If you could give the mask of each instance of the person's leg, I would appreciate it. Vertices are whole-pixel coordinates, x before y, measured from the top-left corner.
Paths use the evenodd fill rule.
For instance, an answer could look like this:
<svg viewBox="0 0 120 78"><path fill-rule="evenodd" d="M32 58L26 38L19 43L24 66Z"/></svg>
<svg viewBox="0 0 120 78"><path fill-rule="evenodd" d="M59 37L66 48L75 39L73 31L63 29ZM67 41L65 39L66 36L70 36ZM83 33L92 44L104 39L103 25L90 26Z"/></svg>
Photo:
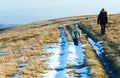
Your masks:
<svg viewBox="0 0 120 78"><path fill-rule="evenodd" d="M76 42L75 38L73 38L74 46L76 43Z"/></svg>
<svg viewBox="0 0 120 78"><path fill-rule="evenodd" d="M78 39L76 39L76 46L78 46Z"/></svg>
<svg viewBox="0 0 120 78"><path fill-rule="evenodd" d="M78 40L74 38L73 41L75 46L76 45L77 47L78 43Z"/></svg>
<svg viewBox="0 0 120 78"><path fill-rule="evenodd" d="M101 35L103 35L104 29L104 28L103 24L100 24L101 28Z"/></svg>
<svg viewBox="0 0 120 78"><path fill-rule="evenodd" d="M104 23L103 28L103 34L105 34L106 23L105 25Z"/></svg>

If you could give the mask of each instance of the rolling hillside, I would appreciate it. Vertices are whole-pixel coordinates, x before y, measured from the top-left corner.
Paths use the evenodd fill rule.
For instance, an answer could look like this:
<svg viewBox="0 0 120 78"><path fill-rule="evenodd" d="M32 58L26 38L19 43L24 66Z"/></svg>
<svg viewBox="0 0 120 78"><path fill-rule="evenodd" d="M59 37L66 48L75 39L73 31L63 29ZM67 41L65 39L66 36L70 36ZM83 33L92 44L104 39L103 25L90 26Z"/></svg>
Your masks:
<svg viewBox="0 0 120 78"><path fill-rule="evenodd" d="M69 78L91 78L89 77L98 78L120 78L120 52L119 54L120 48L120 41L119 37L120 33L119 29L120 27L120 14L112 14L108 16L109 20L109 24L107 25L106 34L107 35L101 36L100 35L100 26L96 24L97 15L88 15L89 19L86 23L85 16L66 17L66 18L53 19L39 22L28 24L20 26L11 27L4 29L0 30L0 78L52 78L63 78L67 76ZM81 37L79 41L80 45L76 48L73 44L71 34L72 28L73 30L73 26L74 22L78 24L81 31ZM63 58L61 54L55 54L58 53L65 52L64 51L68 53ZM64 34L61 35L61 30L60 32L59 28L61 25L64 33ZM57 72L54 77L53 76L50 72ZM83 70L85 67L86 72L81 72L83 67ZM73 56L69 56L74 54L76 54L79 56ZM58 59L56 58L64 59L62 60L55 60L53 59ZM48 62L52 59L53 63ZM71 51L71 48L69 51L69 47L73 48ZM58 67L54 67L54 65L58 65ZM81 58L83 58L83 61L80 61ZM53 67L49 66L52 63ZM66 47L67 51L63 49ZM76 62L75 64L71 62ZM45 48L48 47L48 50ZM83 55L82 53L78 52L83 52ZM59 67L63 67L62 69ZM59 41L62 40L63 38L63 41ZM56 57L51 57L54 56Z"/></svg>

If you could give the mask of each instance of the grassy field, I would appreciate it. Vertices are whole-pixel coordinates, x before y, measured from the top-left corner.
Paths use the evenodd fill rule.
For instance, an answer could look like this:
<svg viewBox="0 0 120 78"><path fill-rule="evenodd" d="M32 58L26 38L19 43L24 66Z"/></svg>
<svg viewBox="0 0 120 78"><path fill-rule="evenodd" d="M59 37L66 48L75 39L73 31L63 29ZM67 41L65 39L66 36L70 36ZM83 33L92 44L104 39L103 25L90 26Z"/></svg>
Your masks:
<svg viewBox="0 0 120 78"><path fill-rule="evenodd" d="M42 78L40 74L44 73L44 70L48 70L50 69L47 65L43 64L47 61L47 59L50 55L50 53L44 53L43 50L44 46L49 43L58 42L59 38L58 27L59 25L63 25L64 28L68 38L68 41L73 41L69 32L66 28L66 26L68 23L71 27L71 29L74 22L70 22L73 21L78 21L81 26L79 27L84 31L92 38L96 41L102 41L102 45L104 46L105 52L105 56L107 53L108 57L106 57L107 61L110 63L111 67L115 70L118 75L120 75L120 52L119 54L120 48L120 41L119 37L120 33L119 29L120 27L120 18L119 20L120 14L113 14L115 15L110 15L108 16L109 20L109 24L107 25L106 34L107 35L101 36L100 35L100 26L96 24L97 17L96 15L92 15L88 16L89 18L88 23L86 23L85 16L81 16L62 18L49 20L47 21L38 22L21 26L12 27L4 29L0 31L0 74L0 78L5 78L14 76L18 71L21 75L20 74L20 78ZM94 52L94 51L91 46L83 35L82 34L82 38L79 40L84 44L88 44L88 46L84 47L85 49L86 59L86 63L89 67L89 74L93 76L95 78L108 78L100 61ZM22 68L22 66L19 66L24 64L29 64L25 66L24 65L25 68L21 71L17 69ZM39 58L42 58L42 60L39 60ZM97 71L96 69L97 67Z"/></svg>
<svg viewBox="0 0 120 78"><path fill-rule="evenodd" d="M0 73L0 77L5 77L12 76L18 72L19 72L18 68L20 68L20 64L25 64L27 62L29 64L25 69L20 72L21 73L20 78L28 78L39 77L39 74L44 72L44 70L49 69L49 68L43 63L47 61L47 56L48 58L50 54L48 53L43 53L43 46L47 43L56 42L58 41L57 24L52 25L48 26L45 25L45 27L41 27L44 22L43 23L37 24L30 24L18 27L14 27L3 31L1 31L0 38L0 51L1 55L0 60L0 69L1 67ZM42 60L38 61L37 62L41 56ZM49 24L48 22L47 24ZM55 35L57 36L54 36Z"/></svg>

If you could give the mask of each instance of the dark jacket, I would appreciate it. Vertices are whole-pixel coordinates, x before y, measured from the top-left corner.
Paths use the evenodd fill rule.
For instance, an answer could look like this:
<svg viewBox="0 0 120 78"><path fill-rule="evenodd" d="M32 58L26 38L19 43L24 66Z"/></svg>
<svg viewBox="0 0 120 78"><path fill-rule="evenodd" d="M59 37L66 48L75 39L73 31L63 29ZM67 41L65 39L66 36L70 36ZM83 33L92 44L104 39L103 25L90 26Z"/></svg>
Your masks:
<svg viewBox="0 0 120 78"><path fill-rule="evenodd" d="M108 23L107 12L102 13L101 11L98 16L97 23L100 24L107 24Z"/></svg>

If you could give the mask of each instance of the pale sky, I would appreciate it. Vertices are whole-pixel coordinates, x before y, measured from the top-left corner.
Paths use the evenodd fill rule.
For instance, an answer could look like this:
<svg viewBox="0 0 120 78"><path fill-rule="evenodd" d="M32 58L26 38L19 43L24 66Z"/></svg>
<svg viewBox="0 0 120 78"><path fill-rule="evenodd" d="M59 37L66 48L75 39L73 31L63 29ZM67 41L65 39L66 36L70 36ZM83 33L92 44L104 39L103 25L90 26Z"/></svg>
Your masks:
<svg viewBox="0 0 120 78"><path fill-rule="evenodd" d="M2 17L6 16L5 17L17 16L15 17L29 16L27 17L32 16L33 16L45 18L63 17L72 16L87 15L94 14L98 14L101 9L101 8L105 8L107 10L108 14L115 13L120 13L120 0L0 0L0 18L2 15Z"/></svg>

